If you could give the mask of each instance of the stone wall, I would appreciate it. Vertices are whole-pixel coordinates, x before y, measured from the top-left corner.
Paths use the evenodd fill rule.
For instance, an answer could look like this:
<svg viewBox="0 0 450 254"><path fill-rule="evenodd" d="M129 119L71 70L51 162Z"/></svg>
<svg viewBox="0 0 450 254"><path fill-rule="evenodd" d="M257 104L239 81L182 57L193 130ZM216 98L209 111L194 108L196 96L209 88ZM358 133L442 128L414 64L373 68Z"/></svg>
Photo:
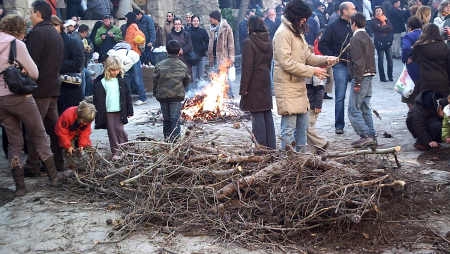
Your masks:
<svg viewBox="0 0 450 254"><path fill-rule="evenodd" d="M184 21L184 17L186 13L190 12L196 15L200 16L201 22L206 27L209 23L209 13L214 10L218 10L219 8L218 0L161 0L157 1L149 0L147 2L147 10L152 16L155 21L161 25L166 19L166 15L168 11L174 12L176 16L181 17Z"/></svg>

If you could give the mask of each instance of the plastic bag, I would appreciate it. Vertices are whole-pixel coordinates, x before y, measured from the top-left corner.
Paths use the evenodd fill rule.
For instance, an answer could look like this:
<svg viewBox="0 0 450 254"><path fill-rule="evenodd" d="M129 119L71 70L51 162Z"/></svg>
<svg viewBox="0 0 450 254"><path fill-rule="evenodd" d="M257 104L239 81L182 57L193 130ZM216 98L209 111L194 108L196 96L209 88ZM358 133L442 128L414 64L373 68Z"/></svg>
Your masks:
<svg viewBox="0 0 450 254"><path fill-rule="evenodd" d="M407 70L405 66L398 79L394 86L394 90L401 95L406 98L407 98L413 93L415 85L414 82L409 75Z"/></svg>
<svg viewBox="0 0 450 254"><path fill-rule="evenodd" d="M234 81L236 80L236 70L234 65L230 67L228 71L228 77L229 81L233 82Z"/></svg>

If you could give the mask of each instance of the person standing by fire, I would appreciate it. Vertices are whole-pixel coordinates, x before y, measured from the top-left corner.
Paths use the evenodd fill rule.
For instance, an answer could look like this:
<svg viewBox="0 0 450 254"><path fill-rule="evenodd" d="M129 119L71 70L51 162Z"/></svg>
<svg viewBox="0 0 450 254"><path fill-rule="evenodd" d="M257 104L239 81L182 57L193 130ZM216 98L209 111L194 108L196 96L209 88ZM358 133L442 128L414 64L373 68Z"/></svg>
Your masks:
<svg viewBox="0 0 450 254"><path fill-rule="evenodd" d="M285 10L280 27L275 34L273 42L275 67L274 70L274 88L277 105L278 114L281 115L281 148L286 149L291 146L297 151L302 151L306 143L306 133L308 126L308 111L310 106L307 96L307 91L305 82L305 78L315 76L324 80L327 76L327 69L314 66L330 66L338 62L338 58L331 56L316 56L310 50L304 36L306 28L307 20L312 14L312 10L302 0L293 0L288 3Z"/></svg>
<svg viewBox="0 0 450 254"><path fill-rule="evenodd" d="M242 50L242 68L240 89L241 101L240 106L242 110L250 111L252 118L252 131L258 144L275 149L276 147L276 142L274 124L272 114L272 107L271 78L270 78L272 58L272 44L269 33L266 28L263 20L256 16L251 16L248 21L248 27L249 37L244 40Z"/></svg>

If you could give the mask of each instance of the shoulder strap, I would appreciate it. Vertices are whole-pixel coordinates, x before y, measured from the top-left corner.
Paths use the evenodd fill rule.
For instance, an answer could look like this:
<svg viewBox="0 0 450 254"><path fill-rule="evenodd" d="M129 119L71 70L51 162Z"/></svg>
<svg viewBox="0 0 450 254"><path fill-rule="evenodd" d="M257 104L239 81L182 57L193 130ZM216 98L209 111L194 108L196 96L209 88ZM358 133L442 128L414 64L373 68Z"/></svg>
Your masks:
<svg viewBox="0 0 450 254"><path fill-rule="evenodd" d="M10 46L9 58L8 59L9 64L14 64L16 59L16 39L15 39L11 41Z"/></svg>

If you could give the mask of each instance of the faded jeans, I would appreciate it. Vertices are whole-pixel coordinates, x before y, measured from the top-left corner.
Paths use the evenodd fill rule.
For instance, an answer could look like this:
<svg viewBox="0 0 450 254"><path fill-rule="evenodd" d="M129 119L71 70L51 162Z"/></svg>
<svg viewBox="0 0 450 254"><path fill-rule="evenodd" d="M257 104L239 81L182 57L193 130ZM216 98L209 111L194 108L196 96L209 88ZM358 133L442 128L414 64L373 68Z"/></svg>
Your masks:
<svg viewBox="0 0 450 254"><path fill-rule="evenodd" d="M180 125L181 105L182 107L181 102L160 102L162 115L163 115L163 131L164 137L165 139L169 139L171 141L175 141L180 135L181 130Z"/></svg>
<svg viewBox="0 0 450 254"><path fill-rule="evenodd" d="M206 57L202 57L200 61L196 65L192 65L192 83L195 83L199 81L204 78L205 74L205 65L208 64L208 61Z"/></svg>
<svg viewBox="0 0 450 254"><path fill-rule="evenodd" d="M372 93L372 81L373 77L364 77L361 83L361 88L359 93L355 93L353 89L354 85L354 79L352 82L352 89L350 93L350 96L348 108L348 113L349 119L356 133L361 137L372 137L374 138L376 134L374 128L372 116L372 112L370 104Z"/></svg>
<svg viewBox="0 0 450 254"><path fill-rule="evenodd" d="M381 80L386 80L386 78L384 68L384 58L386 55L387 67L387 76L391 81L393 78L393 66L392 51L392 47L387 47L389 48L378 48L376 49L378 57L378 68L379 76Z"/></svg>
<svg viewBox="0 0 450 254"><path fill-rule="evenodd" d="M137 91L138 95L138 99L142 101L146 101L147 100L146 93L144 85L143 77L143 73L141 67L141 62L140 60L135 64L133 65L130 80L131 80L130 84L133 86L134 85Z"/></svg>
<svg viewBox="0 0 450 254"><path fill-rule="evenodd" d="M309 122L308 119L308 113L301 114L287 115L282 115L281 120L281 149L284 150L288 149L289 145L296 149L294 150L298 152L303 150L306 144L307 138L307 131Z"/></svg>
<svg viewBox="0 0 450 254"><path fill-rule="evenodd" d="M335 89L335 129L343 130L345 126L345 101L348 79L349 75L347 65L342 63L334 65L333 70Z"/></svg>

